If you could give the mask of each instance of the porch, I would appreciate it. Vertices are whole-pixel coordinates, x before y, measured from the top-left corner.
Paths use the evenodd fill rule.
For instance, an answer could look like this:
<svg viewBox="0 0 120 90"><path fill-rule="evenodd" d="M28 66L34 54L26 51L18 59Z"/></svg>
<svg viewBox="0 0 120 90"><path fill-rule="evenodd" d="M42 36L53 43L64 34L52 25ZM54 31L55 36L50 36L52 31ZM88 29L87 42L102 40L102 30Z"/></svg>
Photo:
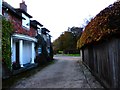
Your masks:
<svg viewBox="0 0 120 90"><path fill-rule="evenodd" d="M12 53L11 57L13 68L14 69L19 69L21 67L25 67L25 66L30 64L34 64L35 55L35 51L34 46L35 48L35 43L37 40L35 38L27 36L27 35L14 34L11 38L11 47Z"/></svg>

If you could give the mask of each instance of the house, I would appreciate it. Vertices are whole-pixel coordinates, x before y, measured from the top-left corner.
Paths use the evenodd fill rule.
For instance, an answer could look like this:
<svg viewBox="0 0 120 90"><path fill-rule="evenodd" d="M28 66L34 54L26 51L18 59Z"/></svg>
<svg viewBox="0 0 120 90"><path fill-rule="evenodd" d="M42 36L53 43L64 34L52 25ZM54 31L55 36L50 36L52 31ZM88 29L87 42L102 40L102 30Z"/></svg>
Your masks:
<svg viewBox="0 0 120 90"><path fill-rule="evenodd" d="M78 48L81 48L82 52L82 58L83 62L97 78L106 88L120 88L120 2L115 2L114 4L110 5L103 10L98 14L97 14L95 18L91 20L91 21L85 28L84 32L83 32L81 37L78 41Z"/></svg>
<svg viewBox="0 0 120 90"><path fill-rule="evenodd" d="M49 31L50 32L47 28L42 28L42 34L41 34L45 41L46 41L47 47L46 46L48 53L50 53L50 49L51 39L51 35L49 35Z"/></svg>
<svg viewBox="0 0 120 90"><path fill-rule="evenodd" d="M38 39L38 43L37 41L35 49L36 51L36 57L35 62L39 64L43 64L49 61L53 60L53 51L51 41L51 35L48 33L50 32L47 28L43 27L40 28L40 25L39 28L41 29L38 29L38 35L35 37Z"/></svg>
<svg viewBox="0 0 120 90"><path fill-rule="evenodd" d="M2 4L2 16L7 20L11 22L13 26L13 32L11 36L11 65L9 67L11 68L6 67L7 64L2 65L2 73L3 77L1 78L6 78L8 75L8 78L11 74L10 73L12 72L12 75L19 73L25 70L27 70L38 65L36 62L37 57L42 55L42 58L39 58L40 61L44 60L45 58L46 62L49 58L50 56L50 59L53 59L52 49L51 40L51 36L49 34L50 31L47 29L42 27L44 26L36 20L31 20L32 16L31 15L27 13L27 6L23 0L21 4L20 2L20 8L15 8L10 5L6 2L3 1ZM3 62L5 61L4 59ZM42 43L41 41L42 39Z"/></svg>
<svg viewBox="0 0 120 90"><path fill-rule="evenodd" d="M40 35L42 37L40 38L44 38L43 39L46 43L47 46L46 46L48 53L50 53L51 39L51 35L48 33L50 32L47 28L43 27L43 25L36 20L31 20L31 25L33 25L38 28L36 28L37 32L37 35L35 36ZM38 53L42 52L40 50L42 49L40 47L38 48L39 50L36 50L41 52L36 52ZM41 42L41 44L42 44L42 43Z"/></svg>
<svg viewBox="0 0 120 90"><path fill-rule="evenodd" d="M38 37L39 35L41 40L43 38L41 34L43 34L41 32L41 28L44 26L42 24L35 20L31 20L31 25L33 25L38 28L35 29L37 30L37 34L35 38L38 39L40 39ZM41 49L42 50L41 48L42 42L40 42L39 45L38 49L37 47L36 49L37 45L35 46L36 52L36 57L39 53L40 55L42 53ZM38 40L37 44L39 41L40 40Z"/></svg>
<svg viewBox="0 0 120 90"><path fill-rule="evenodd" d="M6 2L3 2L2 5L2 15L8 20L10 20L13 25L14 29L14 31L11 37L11 46L12 54L11 56L12 64L16 64L20 67L23 67L28 64L34 64L35 55L35 51L34 46L35 48L35 42L37 42L37 39L34 37L37 35L37 31L33 24L31 26L30 23L30 19L33 17L27 13L27 6L24 1L21 3L20 4L20 8L16 9L10 5Z"/></svg>
<svg viewBox="0 0 120 90"><path fill-rule="evenodd" d="M5 18L9 20L10 20L14 27L14 32L11 38L11 43L12 55L11 60L12 58L12 63L15 63L20 64L20 67L24 67L26 63L27 64L34 63L35 55L36 57L36 52L34 46L35 48L35 43L37 42L37 38L36 37L38 34L41 35L41 36L44 40L45 41L47 46L46 47L48 52L51 50L49 50L51 43L51 36L49 34L50 31L47 29L42 27L44 26L36 20L29 20L33 17L27 13L27 6L24 1L21 3L20 4L20 8L17 8L17 9L13 7L6 2L3 2L3 7L2 5L3 10L2 13Z"/></svg>

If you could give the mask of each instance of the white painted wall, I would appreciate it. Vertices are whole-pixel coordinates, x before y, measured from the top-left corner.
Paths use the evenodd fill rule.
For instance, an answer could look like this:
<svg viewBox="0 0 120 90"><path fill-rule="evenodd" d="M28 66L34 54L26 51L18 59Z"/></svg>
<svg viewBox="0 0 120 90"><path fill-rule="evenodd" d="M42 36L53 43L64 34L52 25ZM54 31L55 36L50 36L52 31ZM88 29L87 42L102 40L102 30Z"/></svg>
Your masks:
<svg viewBox="0 0 120 90"><path fill-rule="evenodd" d="M34 62L35 54L35 48L34 50L35 43L33 42L24 41L23 39L23 51L22 56L24 56L20 58L24 58L21 60L23 60L22 63L25 64L30 63L30 59L31 60L33 59L33 62L31 61L31 63L35 63ZM15 40L11 41L13 42L12 45L12 56L11 59L12 57L12 62L15 62L16 60L16 41ZM32 43L33 43L33 47L32 48ZM32 57L33 57L34 58L32 58Z"/></svg>
<svg viewBox="0 0 120 90"><path fill-rule="evenodd" d="M46 42L47 42L47 38L46 35L43 34L43 37Z"/></svg>
<svg viewBox="0 0 120 90"><path fill-rule="evenodd" d="M37 40L33 38L30 38L26 36L26 37L22 37L22 35L15 36L15 34L11 40L12 45L11 43L12 54L12 58L11 56L12 62L15 62L16 60L16 42L19 41L19 58L21 66L22 68L23 66L23 64L32 63L34 63L34 60L36 55L34 54L36 54L35 51L34 46L35 48L35 43ZM24 40L22 39L24 38Z"/></svg>
<svg viewBox="0 0 120 90"><path fill-rule="evenodd" d="M30 63L30 62L32 58L32 51L31 53L32 49L32 43L30 42L24 41L23 44L23 64L25 64Z"/></svg>
<svg viewBox="0 0 120 90"><path fill-rule="evenodd" d="M23 60L23 40L19 40L19 58L21 67L23 67L23 63L24 65Z"/></svg>
<svg viewBox="0 0 120 90"><path fill-rule="evenodd" d="M30 18L24 14L22 12L22 17L26 18L24 19L26 20L22 19L22 26L27 27L25 28L30 29Z"/></svg>
<svg viewBox="0 0 120 90"><path fill-rule="evenodd" d="M32 42L32 49L31 47L32 51L31 52L32 56L31 54L32 58L32 62L30 63L34 63L34 61L36 54L35 56L35 51L34 46L35 48L35 44L36 43Z"/></svg>
<svg viewBox="0 0 120 90"><path fill-rule="evenodd" d="M16 60L16 48L15 41L13 41L12 48L12 62L15 62Z"/></svg>

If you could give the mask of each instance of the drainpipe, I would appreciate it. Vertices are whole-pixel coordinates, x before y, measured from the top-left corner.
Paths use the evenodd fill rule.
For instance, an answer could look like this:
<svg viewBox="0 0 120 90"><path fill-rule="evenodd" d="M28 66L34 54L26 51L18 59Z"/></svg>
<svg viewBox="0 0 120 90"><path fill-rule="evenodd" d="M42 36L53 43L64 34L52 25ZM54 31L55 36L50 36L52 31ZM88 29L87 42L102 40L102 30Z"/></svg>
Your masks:
<svg viewBox="0 0 120 90"><path fill-rule="evenodd" d="M13 55L13 39L11 35L11 69L12 71L12 67Z"/></svg>
<svg viewBox="0 0 120 90"><path fill-rule="evenodd" d="M84 61L82 60L83 58L82 53L82 49L80 49L80 51L81 61Z"/></svg>

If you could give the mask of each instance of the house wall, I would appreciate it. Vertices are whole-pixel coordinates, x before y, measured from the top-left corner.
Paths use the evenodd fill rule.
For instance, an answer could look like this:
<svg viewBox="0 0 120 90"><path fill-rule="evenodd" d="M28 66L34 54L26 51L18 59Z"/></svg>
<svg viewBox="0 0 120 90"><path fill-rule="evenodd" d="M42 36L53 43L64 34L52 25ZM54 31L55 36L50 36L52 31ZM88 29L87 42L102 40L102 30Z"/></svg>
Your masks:
<svg viewBox="0 0 120 90"><path fill-rule="evenodd" d="M47 38L45 34L42 34L43 37L46 42L47 42Z"/></svg>
<svg viewBox="0 0 120 90"><path fill-rule="evenodd" d="M23 66L24 64L33 63L34 63L35 54L35 50L34 47L36 46L33 45L32 47L32 42L34 44L35 42L23 40L23 49L22 53L23 51L22 56L22 62ZM13 38L13 39L12 43L13 41L12 46L12 63L15 62L16 62L16 57L17 59L16 54L16 48L17 50L16 46L16 42L21 43L19 41L21 40ZM33 58L33 62L32 60ZM20 51L20 48L19 49ZM20 55L19 54L19 56L20 56Z"/></svg>
<svg viewBox="0 0 120 90"><path fill-rule="evenodd" d="M32 43L27 41L23 41L23 54L24 52L23 57L23 64L31 63L32 57Z"/></svg>
<svg viewBox="0 0 120 90"><path fill-rule="evenodd" d="M2 12L3 16L5 12L8 14L6 18L10 20L13 25L14 29L14 33L27 35L33 37L35 37L37 33L37 31L33 28L31 26L29 30L24 28L22 25L22 19L21 19L12 13L8 11L10 10L6 11L3 9Z"/></svg>
<svg viewBox="0 0 120 90"><path fill-rule="evenodd" d="M26 36L35 37L37 34L37 30L31 26L30 25L30 29L25 29L22 25L22 19L18 17L14 14L12 13L8 10L3 9L2 12L3 15L5 15L5 18L9 20L10 20L13 25L14 30L13 34L17 34ZM31 58L32 60L32 64L34 61L33 60L35 56L35 53L34 46L31 41L27 41L23 39L23 53L22 57L19 58L22 58L22 64L26 64L31 62ZM19 42L20 44L19 40L20 42L21 38L17 38L17 39L13 37L13 36L12 34L12 39L13 39L11 43L12 54L11 59L12 59L12 63L16 61L16 42ZM35 43L34 40L33 43Z"/></svg>
<svg viewBox="0 0 120 90"><path fill-rule="evenodd" d="M16 61L16 43L13 39L12 50L12 63Z"/></svg>
<svg viewBox="0 0 120 90"><path fill-rule="evenodd" d="M28 30L22 27L22 21L19 20L14 17L14 19L12 20L12 22L14 26L14 32L18 34L24 34L24 35L27 35L32 37L35 37L36 36L36 34L37 33L36 30L34 28L31 28ZM16 20L14 21L14 20ZM18 20L18 21L17 20Z"/></svg>
<svg viewBox="0 0 120 90"><path fill-rule="evenodd" d="M112 38L111 40L107 40L97 45L91 45L90 47L90 45L83 49L83 59L84 59L83 61L93 73L104 85L105 87L120 88L120 38Z"/></svg>

